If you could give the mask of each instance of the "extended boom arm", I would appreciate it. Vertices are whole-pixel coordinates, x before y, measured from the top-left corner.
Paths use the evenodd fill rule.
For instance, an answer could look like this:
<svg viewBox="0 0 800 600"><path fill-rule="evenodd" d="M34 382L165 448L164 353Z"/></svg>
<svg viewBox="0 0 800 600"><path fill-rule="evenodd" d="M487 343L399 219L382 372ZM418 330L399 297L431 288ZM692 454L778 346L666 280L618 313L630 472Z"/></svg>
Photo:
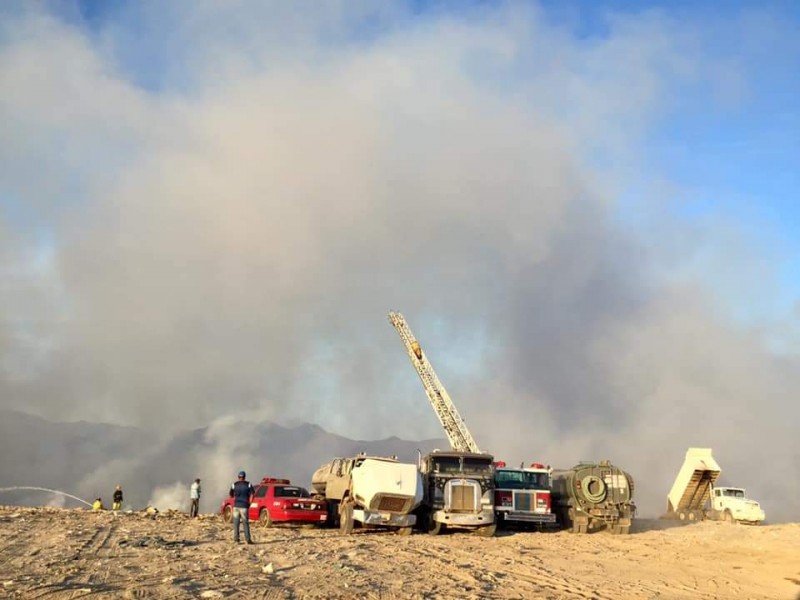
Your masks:
<svg viewBox="0 0 800 600"><path fill-rule="evenodd" d="M433 368L426 358L424 353L403 316L397 312L389 312L389 320L396 329L407 350L409 357L423 384L426 393L445 431L451 446L454 451L480 453L480 450L449 396L446 390L439 380Z"/></svg>

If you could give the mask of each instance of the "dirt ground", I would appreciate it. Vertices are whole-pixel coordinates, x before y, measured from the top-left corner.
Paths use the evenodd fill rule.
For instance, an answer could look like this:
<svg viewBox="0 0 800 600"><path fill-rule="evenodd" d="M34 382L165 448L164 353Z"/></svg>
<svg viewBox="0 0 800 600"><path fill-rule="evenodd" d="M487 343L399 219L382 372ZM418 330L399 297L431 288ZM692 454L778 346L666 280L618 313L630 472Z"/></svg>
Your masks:
<svg viewBox="0 0 800 600"><path fill-rule="evenodd" d="M83 510L0 507L0 598L50 599L103 598L181 599L188 598L335 599L453 598L544 599L761 599L800 600L800 524L749 527L710 522L681 526L665 521L639 521L631 535L518 532L501 532L489 540L462 532L404 537L378 530L357 530L350 537L325 529L253 526L254 546L234 545L229 525L213 514L192 520L182 514L161 514L155 520L142 513L93 513Z"/></svg>

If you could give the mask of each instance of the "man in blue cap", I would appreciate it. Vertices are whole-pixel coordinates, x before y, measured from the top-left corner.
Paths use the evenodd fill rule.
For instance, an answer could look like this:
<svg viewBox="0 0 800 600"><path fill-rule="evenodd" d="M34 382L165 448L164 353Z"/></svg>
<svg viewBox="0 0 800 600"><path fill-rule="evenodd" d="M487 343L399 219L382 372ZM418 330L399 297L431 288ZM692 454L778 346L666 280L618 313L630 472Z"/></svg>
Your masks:
<svg viewBox="0 0 800 600"><path fill-rule="evenodd" d="M240 543L239 528L240 520L243 520L245 538L247 544L253 544L250 532L248 512L251 499L254 493L253 487L246 479L246 474L243 470L238 473L238 480L232 484L229 494L234 500L233 515L234 543Z"/></svg>

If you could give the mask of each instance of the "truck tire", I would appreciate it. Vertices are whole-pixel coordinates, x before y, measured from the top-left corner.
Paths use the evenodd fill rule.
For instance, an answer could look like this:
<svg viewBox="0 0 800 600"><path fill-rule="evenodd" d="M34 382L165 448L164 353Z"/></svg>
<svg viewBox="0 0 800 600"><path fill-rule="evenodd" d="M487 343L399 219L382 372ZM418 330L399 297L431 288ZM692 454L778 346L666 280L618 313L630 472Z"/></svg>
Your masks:
<svg viewBox="0 0 800 600"><path fill-rule="evenodd" d="M231 523L232 521L232 510L230 506L225 506L225 507L222 514L223 521L227 523Z"/></svg>
<svg viewBox="0 0 800 600"><path fill-rule="evenodd" d="M340 533L344 535L348 535L352 533L354 523L353 514L353 504L349 501L345 501L341 504L340 511Z"/></svg>
<svg viewBox="0 0 800 600"><path fill-rule="evenodd" d="M269 513L266 508L262 508L259 513L259 521L263 528L267 528L272 525L272 521Z"/></svg>
<svg viewBox="0 0 800 600"><path fill-rule="evenodd" d="M722 519L726 522L730 524L735 524L737 523L730 510L726 510Z"/></svg>
<svg viewBox="0 0 800 600"><path fill-rule="evenodd" d="M609 526L609 530L611 534L618 535L626 535L630 533L630 525L623 525L615 524Z"/></svg>
<svg viewBox="0 0 800 600"><path fill-rule="evenodd" d="M340 523L339 514L339 501L333 500L329 500L327 503L327 510L328 516L326 522L326 526L333 528L338 528Z"/></svg>
<svg viewBox="0 0 800 600"><path fill-rule="evenodd" d="M680 511L678 514L678 516L679 520L684 521L686 520L687 516L685 512L684 511Z"/></svg>
<svg viewBox="0 0 800 600"><path fill-rule="evenodd" d="M579 520L575 520L577 521L573 521L571 532L579 534L584 534L588 533L588 526L589 526L588 522L582 522Z"/></svg>
<svg viewBox="0 0 800 600"><path fill-rule="evenodd" d="M497 524L494 524L480 527L475 530L475 534L480 537L492 537L496 534Z"/></svg>
<svg viewBox="0 0 800 600"><path fill-rule="evenodd" d="M441 531L442 527L442 523L435 520L432 514L428 514L426 518L424 524L424 528L426 533L430 535L438 535Z"/></svg>

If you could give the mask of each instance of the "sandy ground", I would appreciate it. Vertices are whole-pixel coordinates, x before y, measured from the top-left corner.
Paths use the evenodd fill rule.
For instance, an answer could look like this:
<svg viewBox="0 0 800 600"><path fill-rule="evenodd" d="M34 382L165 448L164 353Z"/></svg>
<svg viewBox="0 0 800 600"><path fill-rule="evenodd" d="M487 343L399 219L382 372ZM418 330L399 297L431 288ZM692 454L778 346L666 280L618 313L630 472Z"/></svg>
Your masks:
<svg viewBox="0 0 800 600"><path fill-rule="evenodd" d="M434 537L419 533L406 538L379 530L358 530L348 538L328 529L253 526L255 545L233 545L230 527L212 514L193 520L181 514L163 514L154 520L141 513L117 514L77 510L0 507L0 598L159 598L362 599L424 598L659 599L763 599L800 600L800 524L751 527L708 522L678 527L664 521L639 521L630 536L614 536L601 532L585 535L567 533L503 532L489 540L458 531Z"/></svg>

